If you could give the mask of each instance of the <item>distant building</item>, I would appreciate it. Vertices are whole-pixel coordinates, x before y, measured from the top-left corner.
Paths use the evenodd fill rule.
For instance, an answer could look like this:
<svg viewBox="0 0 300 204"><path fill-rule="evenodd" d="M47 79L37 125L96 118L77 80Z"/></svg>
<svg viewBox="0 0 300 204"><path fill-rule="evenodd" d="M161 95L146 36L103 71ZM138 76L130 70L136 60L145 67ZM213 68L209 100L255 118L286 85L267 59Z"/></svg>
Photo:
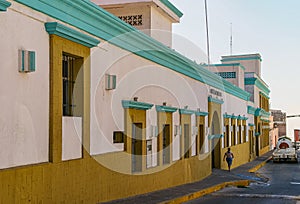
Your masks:
<svg viewBox="0 0 300 204"><path fill-rule="evenodd" d="M270 118L270 128L269 126L270 130L269 134L270 136L270 149L274 149L275 148L279 137L277 123L274 122L274 116L271 115Z"/></svg>
<svg viewBox="0 0 300 204"><path fill-rule="evenodd" d="M222 56L221 64L212 64L209 66L205 65L208 69L243 90L247 91L250 95L248 107L248 113L253 113L253 117L255 129L255 138L250 137L250 158L255 158L255 157L264 153L268 150L270 146L269 129L270 124L269 101L270 97L269 96L270 91L268 85L262 80L261 75L261 63L262 59L260 54L256 53L254 54L232 55L226 56Z"/></svg>
<svg viewBox="0 0 300 204"><path fill-rule="evenodd" d="M300 130L298 129L294 129L294 141L300 141Z"/></svg>
<svg viewBox="0 0 300 204"><path fill-rule="evenodd" d="M277 124L278 132L278 137L285 136L286 136L286 113L285 113L280 110L270 110L271 114L273 117L273 122Z"/></svg>

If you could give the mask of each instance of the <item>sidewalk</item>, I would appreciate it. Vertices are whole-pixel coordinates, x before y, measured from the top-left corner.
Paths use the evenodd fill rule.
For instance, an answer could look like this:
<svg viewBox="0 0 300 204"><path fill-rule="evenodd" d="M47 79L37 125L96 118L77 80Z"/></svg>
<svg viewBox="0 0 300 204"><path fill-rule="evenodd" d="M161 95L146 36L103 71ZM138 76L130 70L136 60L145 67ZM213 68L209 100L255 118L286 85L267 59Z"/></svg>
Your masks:
<svg viewBox="0 0 300 204"><path fill-rule="evenodd" d="M254 172L264 165L270 158L273 152L271 151L257 158L253 161L245 164L232 170L230 172L223 170L217 169L213 169L211 175L204 179L200 181L157 191L122 199L108 202L105 204L131 204L135 203L138 204L143 203L143 204L166 203L180 203L189 200L193 198L202 196L223 188L229 185L237 185L235 186L246 185L251 181L265 181L265 179L257 177L253 172Z"/></svg>

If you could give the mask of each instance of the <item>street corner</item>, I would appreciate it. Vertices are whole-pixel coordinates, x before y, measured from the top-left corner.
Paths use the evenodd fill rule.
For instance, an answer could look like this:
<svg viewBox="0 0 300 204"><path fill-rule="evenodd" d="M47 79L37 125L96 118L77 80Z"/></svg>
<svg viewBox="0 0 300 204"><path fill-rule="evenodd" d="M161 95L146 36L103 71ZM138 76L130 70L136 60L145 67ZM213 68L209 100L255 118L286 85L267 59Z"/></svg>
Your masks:
<svg viewBox="0 0 300 204"><path fill-rule="evenodd" d="M252 168L248 170L248 172L253 173L254 173L260 169L262 167L268 162L271 160L272 160L272 156L269 156L268 158Z"/></svg>

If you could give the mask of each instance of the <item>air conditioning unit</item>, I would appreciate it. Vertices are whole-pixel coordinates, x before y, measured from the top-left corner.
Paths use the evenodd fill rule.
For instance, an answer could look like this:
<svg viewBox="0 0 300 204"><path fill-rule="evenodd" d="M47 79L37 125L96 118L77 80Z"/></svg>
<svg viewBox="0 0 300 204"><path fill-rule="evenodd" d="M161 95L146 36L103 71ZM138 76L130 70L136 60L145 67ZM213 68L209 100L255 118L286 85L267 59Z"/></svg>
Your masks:
<svg viewBox="0 0 300 204"><path fill-rule="evenodd" d="M111 90L116 89L116 75L112 75L106 74L105 77L105 89L107 90Z"/></svg>
<svg viewBox="0 0 300 204"><path fill-rule="evenodd" d="M34 72L35 70L35 53L34 51L20 50L18 52L18 62L19 72L24 73L30 72Z"/></svg>

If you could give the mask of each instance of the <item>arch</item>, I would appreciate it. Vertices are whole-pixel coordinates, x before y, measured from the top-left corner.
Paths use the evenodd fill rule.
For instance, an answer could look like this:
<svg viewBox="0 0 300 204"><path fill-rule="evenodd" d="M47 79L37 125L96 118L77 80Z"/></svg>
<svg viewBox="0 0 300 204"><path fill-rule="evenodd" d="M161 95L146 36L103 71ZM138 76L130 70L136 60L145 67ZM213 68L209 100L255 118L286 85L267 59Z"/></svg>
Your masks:
<svg viewBox="0 0 300 204"><path fill-rule="evenodd" d="M220 168L221 164L221 136L220 138L221 133L221 129L220 125L221 123L219 115L217 111L214 111L211 123L211 160L212 168Z"/></svg>

